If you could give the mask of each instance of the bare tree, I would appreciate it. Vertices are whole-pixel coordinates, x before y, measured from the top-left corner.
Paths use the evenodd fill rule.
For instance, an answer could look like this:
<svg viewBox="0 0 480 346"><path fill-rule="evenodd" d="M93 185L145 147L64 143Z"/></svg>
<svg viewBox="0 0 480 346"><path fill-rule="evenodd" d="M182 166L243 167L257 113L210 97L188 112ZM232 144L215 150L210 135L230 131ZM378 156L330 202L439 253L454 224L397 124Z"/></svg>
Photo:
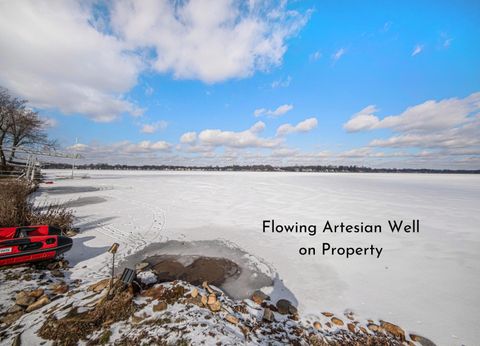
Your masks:
<svg viewBox="0 0 480 346"><path fill-rule="evenodd" d="M12 119L15 113L24 109L26 102L27 101L12 97L9 93L7 89L0 87L0 166L5 167L6 163L5 146L8 140L9 135L12 123Z"/></svg>
<svg viewBox="0 0 480 346"><path fill-rule="evenodd" d="M0 166L6 167L7 163L11 163L14 159L17 151L21 148L42 148L47 147L51 148L55 146L55 142L49 140L45 131L46 127L45 121L40 118L37 112L31 110L26 107L27 101L23 99L12 97L8 92L8 90L0 87ZM7 162L6 155L7 148L10 153Z"/></svg>

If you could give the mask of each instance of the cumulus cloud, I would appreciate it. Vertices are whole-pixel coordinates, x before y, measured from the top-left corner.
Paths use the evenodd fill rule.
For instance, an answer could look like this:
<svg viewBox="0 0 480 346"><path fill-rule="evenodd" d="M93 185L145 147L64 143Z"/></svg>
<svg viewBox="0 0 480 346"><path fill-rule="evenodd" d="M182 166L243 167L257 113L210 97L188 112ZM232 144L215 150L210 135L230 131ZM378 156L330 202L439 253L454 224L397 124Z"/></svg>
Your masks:
<svg viewBox="0 0 480 346"><path fill-rule="evenodd" d="M188 133L184 133L180 138L180 142L183 144L191 144L195 142L196 142L197 136L196 132L186 132Z"/></svg>
<svg viewBox="0 0 480 346"><path fill-rule="evenodd" d="M354 114L352 118L343 126L348 132L353 132L372 129L378 126L378 124L380 121L377 116L374 115L378 110L375 105L370 105L358 112L359 113Z"/></svg>
<svg viewBox="0 0 480 346"><path fill-rule="evenodd" d="M372 147L413 148L427 148L441 150L444 155L467 155L466 150L470 151L468 155L480 154L480 92L476 92L462 99L456 98L443 99L439 101L431 100L409 107L403 112L398 115L387 116L381 119L374 114L379 110L374 106L369 106L353 116L343 127L350 132L380 129L391 129L395 134L387 138L374 139L368 144Z"/></svg>
<svg viewBox="0 0 480 346"><path fill-rule="evenodd" d="M159 72L170 72L178 79L198 79L208 83L213 83L232 78L248 77L258 70L264 71L281 63L286 49L286 40L300 30L307 22L309 14L303 14L287 8L287 1L259 1L241 2L226 0L213 1L195 0L178 2L166 1L141 1L126 0L115 2L111 15L112 29L133 47L152 49L155 53L152 59L152 67Z"/></svg>
<svg viewBox="0 0 480 346"><path fill-rule="evenodd" d="M399 115L388 116L382 119L373 114L379 111L374 105L370 105L354 115L343 127L350 132L383 128L390 128L398 131L419 130L438 130L452 127L472 120L471 115L480 110L480 92L476 92L463 99L453 98L437 101L433 100L429 100L417 105L408 108Z"/></svg>
<svg viewBox="0 0 480 346"><path fill-rule="evenodd" d="M317 127L318 123L317 118L313 117L300 122L296 125L286 124L284 124L278 127L277 132L276 131L277 136L284 136L291 133L295 133L308 132L312 130Z"/></svg>
<svg viewBox="0 0 480 346"><path fill-rule="evenodd" d="M122 141L106 145L96 144L89 144L78 143L66 148L69 150L79 153L94 155L96 157L104 157L109 154L116 155L147 154L162 152L167 152L171 150L172 146L171 144L165 141L142 141L137 143L133 143L129 141Z"/></svg>
<svg viewBox="0 0 480 346"><path fill-rule="evenodd" d="M257 109L254 111L254 115L257 117L264 115L268 115L276 117L286 114L288 112L293 109L293 105L289 104L285 104L278 107L275 110L271 110L263 108Z"/></svg>
<svg viewBox="0 0 480 346"><path fill-rule="evenodd" d="M152 134L160 130L161 130L165 129L168 125L168 123L166 121L162 120L156 122L148 124L143 124L141 128L141 132L144 133L148 134Z"/></svg>
<svg viewBox="0 0 480 346"><path fill-rule="evenodd" d="M256 71L266 71L281 64L287 48L287 40L301 29L309 19L309 12L302 13L289 9L287 1L276 0L243 2L224 0L209 2L202 0L175 2L166 0L146 1L121 0L107 3L101 11L93 1L57 1L54 6L48 0L27 0L0 3L0 48L2 55L0 62L0 83L16 94L28 99L34 107L46 109L57 109L66 114L82 114L96 121L105 122L113 121L123 113L139 116L145 111L125 95L137 84L139 74L148 69L163 73L172 73L175 78L194 79L209 83L250 76ZM154 92L153 88L147 86L145 90L146 96Z"/></svg>
<svg viewBox="0 0 480 346"><path fill-rule="evenodd" d="M421 53L424 49L424 45L418 44L414 47L414 48L412 52L411 56L415 56Z"/></svg>
<svg viewBox="0 0 480 346"><path fill-rule="evenodd" d="M244 131L237 132L231 131L225 131L217 129L207 129L200 132L198 136L198 140L202 146L215 147L224 146L234 148L246 148L250 147L265 148L274 148L282 142L278 139L272 139L259 137L258 134L265 128L265 124L263 122L259 121L250 128Z"/></svg>
<svg viewBox="0 0 480 346"><path fill-rule="evenodd" d="M0 48L2 55L0 62L0 82L15 93L29 100L32 105L41 108L57 108L65 114L81 113L97 121L112 121L122 113L129 113L135 116L142 114L142 109L122 96L136 84L138 74L142 65L139 58L129 53L124 43L117 38L97 30L91 23L95 21L90 7L74 1L64 1L56 2L54 7L49 1L27 1L0 2Z"/></svg>

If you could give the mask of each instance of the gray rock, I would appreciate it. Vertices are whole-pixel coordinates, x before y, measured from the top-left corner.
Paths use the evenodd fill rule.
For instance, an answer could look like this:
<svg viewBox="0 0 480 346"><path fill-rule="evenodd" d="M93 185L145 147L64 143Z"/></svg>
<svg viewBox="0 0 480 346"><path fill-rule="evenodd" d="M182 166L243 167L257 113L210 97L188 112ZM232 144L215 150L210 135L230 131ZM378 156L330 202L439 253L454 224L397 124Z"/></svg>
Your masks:
<svg viewBox="0 0 480 346"><path fill-rule="evenodd" d="M274 316L273 312L269 308L265 308L264 311L263 317L262 319L269 322L273 322L274 320Z"/></svg>
<svg viewBox="0 0 480 346"><path fill-rule="evenodd" d="M20 311L22 311L25 309L21 306L16 304L14 305L7 310L8 315L9 314L16 313Z"/></svg>
<svg viewBox="0 0 480 346"><path fill-rule="evenodd" d="M51 271L51 274L56 277L64 277L64 273L62 272L58 269L55 269Z"/></svg>

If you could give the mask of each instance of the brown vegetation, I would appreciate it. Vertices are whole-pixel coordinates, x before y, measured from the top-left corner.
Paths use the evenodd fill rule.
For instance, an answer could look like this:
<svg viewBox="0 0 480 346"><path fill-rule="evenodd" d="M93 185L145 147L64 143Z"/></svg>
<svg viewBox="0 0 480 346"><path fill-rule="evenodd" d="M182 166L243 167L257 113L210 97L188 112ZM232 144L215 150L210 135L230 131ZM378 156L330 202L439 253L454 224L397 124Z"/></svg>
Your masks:
<svg viewBox="0 0 480 346"><path fill-rule="evenodd" d="M47 203L36 205L32 202L30 195L34 188L29 184L23 181L10 179L0 181L0 227L25 226L31 225L46 224L57 227L65 231L71 229L74 217L72 211L64 207L55 204Z"/></svg>

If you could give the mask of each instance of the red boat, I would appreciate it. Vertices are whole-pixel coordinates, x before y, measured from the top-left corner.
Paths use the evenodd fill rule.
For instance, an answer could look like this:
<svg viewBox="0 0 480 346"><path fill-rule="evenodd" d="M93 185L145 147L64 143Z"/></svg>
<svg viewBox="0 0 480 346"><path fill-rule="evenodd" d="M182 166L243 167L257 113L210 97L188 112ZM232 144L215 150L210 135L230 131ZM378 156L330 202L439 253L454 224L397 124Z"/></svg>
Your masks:
<svg viewBox="0 0 480 346"><path fill-rule="evenodd" d="M37 226L16 227L0 228L0 266L10 265L29 262L38 261L50 260L71 249L72 245L72 239L63 235L60 229L46 225L39 225Z"/></svg>

